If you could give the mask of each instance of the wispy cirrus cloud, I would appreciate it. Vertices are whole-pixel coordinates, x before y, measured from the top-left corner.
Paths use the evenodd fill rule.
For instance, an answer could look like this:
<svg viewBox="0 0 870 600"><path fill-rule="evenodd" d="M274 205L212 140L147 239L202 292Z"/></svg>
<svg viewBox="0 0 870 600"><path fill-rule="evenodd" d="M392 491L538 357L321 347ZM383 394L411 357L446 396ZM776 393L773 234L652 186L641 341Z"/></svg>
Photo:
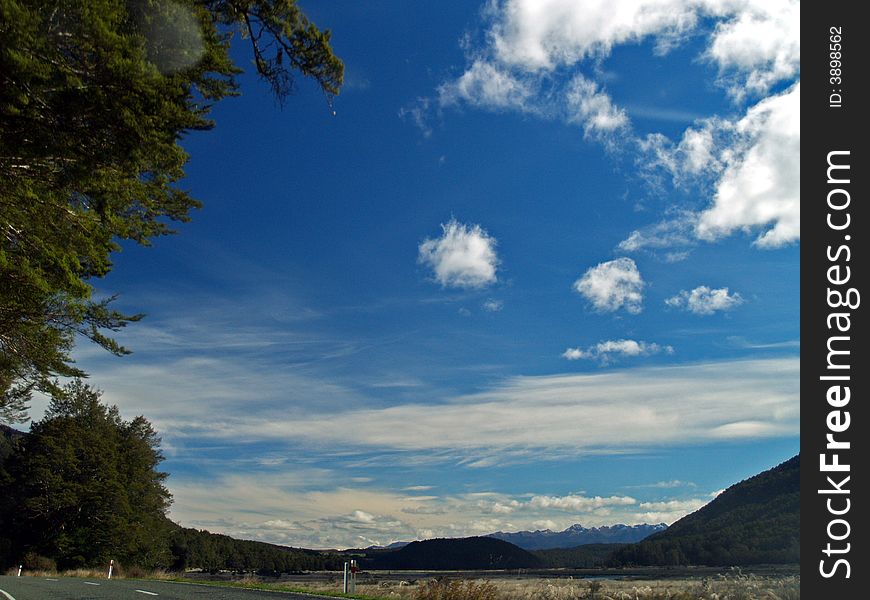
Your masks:
<svg viewBox="0 0 870 600"><path fill-rule="evenodd" d="M179 399L172 393L150 407L157 420L172 424L167 436L188 439L270 441L292 440L294 444L326 446L354 453L397 451L391 462L413 464L416 454L423 452L427 460L454 460L457 453L465 457L470 466L477 459L517 460L521 461L554 453L619 452L713 440L760 439L796 434L799 420L798 383L799 363L797 359L773 359L753 361L732 361L688 366L645 368L591 375L566 375L510 378L486 392L458 397L449 402L437 404L406 404L367 409L363 400L324 414L295 410L292 418L280 418L280 399L260 406L237 403L236 410L228 409L219 420L203 420L199 411L207 410L209 391L223 384L221 379L195 381L204 389L180 418L175 408ZM113 386L107 389L107 398L114 400ZM692 411L686 411L686 398L692 399ZM135 379L125 385L146 385ZM511 455L511 449L523 449L521 454Z"/></svg>

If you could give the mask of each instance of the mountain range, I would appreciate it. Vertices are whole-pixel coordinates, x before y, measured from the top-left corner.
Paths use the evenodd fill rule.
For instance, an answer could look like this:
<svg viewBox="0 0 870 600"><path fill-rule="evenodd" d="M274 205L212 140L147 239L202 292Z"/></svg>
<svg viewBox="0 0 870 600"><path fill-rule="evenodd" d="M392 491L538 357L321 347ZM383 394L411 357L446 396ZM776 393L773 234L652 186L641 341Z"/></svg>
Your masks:
<svg viewBox="0 0 870 600"><path fill-rule="evenodd" d="M543 530L509 533L500 531L486 536L509 542L526 550L539 550L559 548L568 548L591 544L634 543L667 529L667 524L661 523L653 525L648 524L632 525L617 524L610 526L595 527L587 528L579 524L573 525L562 531Z"/></svg>

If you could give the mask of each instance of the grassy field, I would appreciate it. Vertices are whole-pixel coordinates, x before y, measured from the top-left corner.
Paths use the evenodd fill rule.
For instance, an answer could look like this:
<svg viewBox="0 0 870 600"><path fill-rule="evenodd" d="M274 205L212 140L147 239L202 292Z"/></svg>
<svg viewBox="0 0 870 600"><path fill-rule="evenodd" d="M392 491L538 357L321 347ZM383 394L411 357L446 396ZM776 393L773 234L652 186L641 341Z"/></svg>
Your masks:
<svg viewBox="0 0 870 600"><path fill-rule="evenodd" d="M745 573L738 569L732 569L724 572L699 576L669 576L665 578L635 577L620 579L577 578L554 575L550 578L539 576L502 576L472 579L452 575L403 580L399 572L379 577L377 572L368 573L369 577L357 583L356 594L344 596L369 600L684 600L798 600L800 596L799 576L788 572L763 574ZM341 574L321 573L317 577L279 580L249 576L242 578L227 578L222 581L196 581L205 584L287 591L300 591L341 597ZM192 580L170 573L143 573L136 571L116 575L136 579L165 579ZM58 574L63 576L106 577L104 572L80 570ZM51 576L58 573L32 572L24 575Z"/></svg>
<svg viewBox="0 0 870 600"><path fill-rule="evenodd" d="M367 597L415 600L573 600L586 599L609 600L796 600L800 598L799 577L795 575L761 576L734 572L711 577L697 578L612 580L608 579L581 579L499 578L490 580L434 579L411 581L388 579L358 583L356 589L359 594ZM340 583L321 581L308 583L304 588L322 593L340 590ZM297 581L294 588L300 587Z"/></svg>

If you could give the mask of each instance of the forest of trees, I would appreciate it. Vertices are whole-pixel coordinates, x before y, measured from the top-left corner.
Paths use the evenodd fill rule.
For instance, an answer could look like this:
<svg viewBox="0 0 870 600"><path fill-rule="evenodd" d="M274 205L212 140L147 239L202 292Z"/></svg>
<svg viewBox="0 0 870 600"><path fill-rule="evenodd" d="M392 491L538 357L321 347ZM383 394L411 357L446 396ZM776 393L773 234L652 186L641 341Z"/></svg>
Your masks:
<svg viewBox="0 0 870 600"><path fill-rule="evenodd" d="M3 463L1 530L7 539L5 563L29 555L49 558L64 568L107 564L109 558L153 567L169 560L164 516L170 502L170 495L163 482L167 475L156 469L163 458L159 449L159 439L148 421L142 417L122 421L117 408L103 405L98 391L76 379L58 391L52 400L44 418L33 424L29 434L11 440L13 447Z"/></svg>
<svg viewBox="0 0 870 600"><path fill-rule="evenodd" d="M273 573L305 571L310 570L341 570L347 558L339 554L287 547L252 541L240 540L227 536L194 529L182 528L173 524L170 536L171 570L182 571L189 568L198 568L210 571L225 569L248 572L253 571Z"/></svg>

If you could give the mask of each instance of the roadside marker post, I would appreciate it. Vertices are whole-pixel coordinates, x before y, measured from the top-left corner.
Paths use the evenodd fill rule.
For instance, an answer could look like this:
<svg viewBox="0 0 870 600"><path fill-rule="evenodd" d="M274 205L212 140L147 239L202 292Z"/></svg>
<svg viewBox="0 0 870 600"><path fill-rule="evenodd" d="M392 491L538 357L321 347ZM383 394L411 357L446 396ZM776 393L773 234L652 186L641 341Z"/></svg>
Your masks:
<svg viewBox="0 0 870 600"><path fill-rule="evenodd" d="M344 563L343 593L355 593L355 573L359 570L356 559Z"/></svg>
<svg viewBox="0 0 870 600"><path fill-rule="evenodd" d="M110 559L110 563L109 566L107 579L111 579L113 568L113 563L114 563L113 559Z"/></svg>
<svg viewBox="0 0 870 600"><path fill-rule="evenodd" d="M23 565L19 565L19 567L17 575L19 577L21 576L22 572Z"/></svg>

